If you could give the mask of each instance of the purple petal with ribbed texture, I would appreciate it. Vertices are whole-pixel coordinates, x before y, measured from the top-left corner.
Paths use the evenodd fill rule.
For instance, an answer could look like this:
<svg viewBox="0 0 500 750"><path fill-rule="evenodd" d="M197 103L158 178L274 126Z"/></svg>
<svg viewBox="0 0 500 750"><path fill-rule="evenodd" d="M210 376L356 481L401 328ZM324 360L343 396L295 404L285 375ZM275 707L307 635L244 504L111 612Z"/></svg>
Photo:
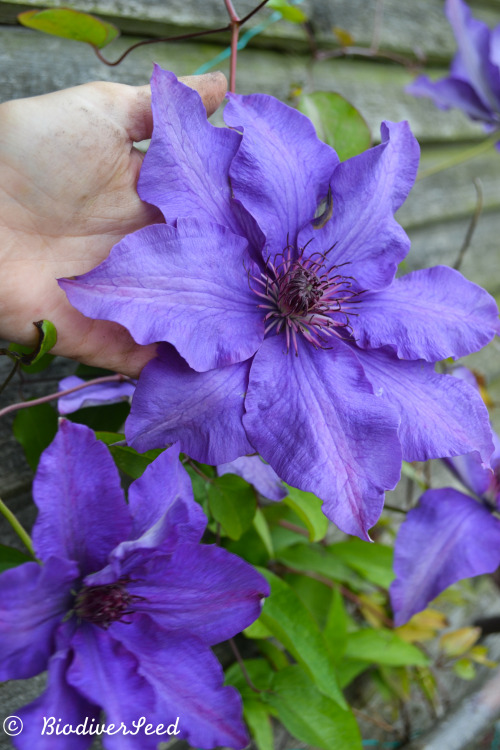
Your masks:
<svg viewBox="0 0 500 750"><path fill-rule="evenodd" d="M3 572L0 576L0 680L22 679L31 677L45 670L54 646L54 631L71 607L73 597L70 590L79 573L76 563L63 559L52 557L42 566L32 561Z"/></svg>
<svg viewBox="0 0 500 750"><path fill-rule="evenodd" d="M334 342L333 348L328 350L316 349L300 340L298 356L286 352L285 339L280 336L270 336L255 357L251 368L248 394L245 401L246 413L243 421L251 442L263 457L288 484L313 492L324 501L323 512L344 531L368 539L368 530L377 520L382 509L385 490L393 488L399 479L401 456L397 434L398 420L393 408L375 397L359 363L353 353L341 342Z"/></svg>
<svg viewBox="0 0 500 750"><path fill-rule="evenodd" d="M233 130L214 127L208 123L204 106L198 93L177 80L174 74L163 70L155 65L151 81L153 118L154 126L152 139L142 167L138 184L138 191L141 199L160 208L167 222L173 223L180 217L195 216L200 220L214 221L239 233L239 225L230 208L231 191L228 174L230 165L241 141L241 136Z"/></svg>
<svg viewBox="0 0 500 750"><path fill-rule="evenodd" d="M98 406L128 401L135 391L135 382L115 382L96 384L59 398L57 404L59 414L64 415L74 412L82 408ZM76 376L68 376L60 381L58 386L60 391L83 385L86 381Z"/></svg>
<svg viewBox="0 0 500 750"><path fill-rule="evenodd" d="M133 524L130 541L125 541L118 545L111 554L111 561L121 560L135 550L155 549L169 552L180 542L199 542L205 530L207 519L201 507L193 498L192 485L189 476L179 460L179 446L176 444L161 454L148 466L143 475L129 486L129 508L132 516Z"/></svg>
<svg viewBox="0 0 500 750"><path fill-rule="evenodd" d="M308 242L306 254L327 253L326 262L327 267L343 265L342 274L353 277L355 286L358 290L384 288L392 282L399 262L407 255L410 245L408 237L393 215L405 200L415 180L419 158L419 147L407 122L394 123L384 122L381 127L382 143L340 164L334 173L331 184L333 200L333 216L322 229L314 229L311 225L299 233L299 245L304 248Z"/></svg>
<svg viewBox="0 0 500 750"><path fill-rule="evenodd" d="M390 587L391 600L397 626L404 624L413 614L426 608L431 601L449 586L461 579L495 571L500 562L500 521L492 516L486 508L471 498L450 488L426 491L420 499L419 506L409 512L399 531L395 546L394 569L397 577Z"/></svg>
<svg viewBox="0 0 500 750"><path fill-rule="evenodd" d="M258 306L258 298L249 287L247 241L221 226L191 219L177 221L177 226L153 225L127 236L113 248L108 258L95 269L82 276L59 282L73 306L89 317L115 321L127 328L138 343L144 345L163 340L173 344L193 369L204 371L242 361L252 356L262 341L264 333L264 316Z"/></svg>
<svg viewBox="0 0 500 750"><path fill-rule="evenodd" d="M219 476L232 473L241 477L254 486L254 487L262 496L274 501L279 501L286 497L288 493L280 479L272 467L261 460L259 456L243 456L230 462L217 466L217 472Z"/></svg>
<svg viewBox="0 0 500 750"><path fill-rule="evenodd" d="M153 689L138 672L138 660L130 651L112 637L112 631L104 630L90 624L83 624L78 629L70 641L75 655L67 674L67 682L82 695L102 708L105 713L104 720L107 726L114 724L117 730L122 723L132 732L136 731L137 723L143 715L154 727L165 719L155 710L155 694ZM109 736L103 735L104 748L112 750L156 750L159 742L168 740L169 736L146 735L143 729L134 734L125 734L121 732Z"/></svg>
<svg viewBox="0 0 500 750"><path fill-rule="evenodd" d="M446 14L451 25L458 45L458 52L453 62L452 69L453 74L470 82L485 105L498 112L500 108L500 72L490 59L490 30L484 23L472 17L470 10L462 0L446 0Z"/></svg>
<svg viewBox="0 0 500 750"><path fill-rule="evenodd" d="M167 345L159 345L158 357L146 365L141 374L125 429L128 442L137 450L142 451L167 445L179 441L181 451L202 463L219 464L254 451L247 438L241 422L244 410L243 405L248 383L249 361L202 373L192 370L177 353L174 348Z"/></svg>
<svg viewBox="0 0 500 750"><path fill-rule="evenodd" d="M145 613L167 630L195 636L208 645L214 645L234 636L255 621L260 616L262 599L269 594L269 587L265 579L246 562L224 549L214 546L187 544L179 544L170 557L158 555L138 563L131 573L131 581L127 588L133 594L141 598L133 605L136 611Z"/></svg>
<svg viewBox="0 0 500 750"><path fill-rule="evenodd" d="M422 360L412 361L399 360L389 346L379 350L366 350L356 349L356 355L377 396L398 410L401 420L399 432L404 459L408 461L424 461L432 458L459 455L477 450L486 462L493 449L487 409L477 392L468 384L450 376L437 374L433 365Z"/></svg>
<svg viewBox="0 0 500 750"><path fill-rule="evenodd" d="M132 626L117 622L112 625L112 635L138 658L138 674L143 676L155 690L157 711L164 717L162 721L167 725L179 718L178 728L180 732L178 739L185 738L191 746L210 749L220 746L228 746L237 750L245 747L249 740L241 718L242 710L241 700L235 689L223 686L224 676L220 664L207 646L196 638L163 630L146 615L136 615Z"/></svg>
<svg viewBox="0 0 500 750"><path fill-rule="evenodd" d="M68 684L66 677L68 667L70 666L73 654L67 644L72 626L68 623L60 628L60 638L61 644L50 660L48 670L48 684L45 692L31 703L16 712L23 722L23 731L16 737L11 738L14 745L19 750L69 750L84 750L92 744L93 735L81 733L87 728L95 725L99 722L100 710L95 704L87 700ZM80 729L80 734L56 735L56 727L60 728L66 724ZM46 727L44 735L41 731ZM49 720L46 725L44 719Z"/></svg>
<svg viewBox="0 0 500 750"><path fill-rule="evenodd" d="M44 561L51 555L77 561L82 576L99 569L104 565L111 550L121 541L128 538L131 527L131 519L120 484L118 471L105 445L97 440L92 429L63 419L54 441L42 454L33 485L33 498L39 509L39 514L33 529L33 543L37 556Z"/></svg>
<svg viewBox="0 0 500 750"><path fill-rule="evenodd" d="M481 349L495 336L495 329L498 322L498 308L493 298L481 287L465 279L457 270L444 266L437 266L432 268L415 271L394 281L390 287L382 291L360 295L356 310L357 316L350 319L357 345L363 348L377 348L387 345L395 346L398 356L405 359L423 359L433 362L450 357L457 358Z"/></svg>
<svg viewBox="0 0 500 750"><path fill-rule="evenodd" d="M489 122L495 119L493 111L483 103L470 83L453 76L435 81L429 80L427 76L420 76L404 90L415 97L426 97L432 99L434 105L441 109L457 108L461 109L472 119Z"/></svg>
<svg viewBox="0 0 500 750"><path fill-rule="evenodd" d="M298 230L313 218L319 203L326 197L331 179L339 159L332 149L318 139L314 127L308 118L273 97L261 94L245 96L229 94L229 102L224 111L225 122L231 127L243 131L242 143L230 165L231 183L234 195L257 222L267 241L264 254L273 256L283 251L288 244L295 245Z"/></svg>

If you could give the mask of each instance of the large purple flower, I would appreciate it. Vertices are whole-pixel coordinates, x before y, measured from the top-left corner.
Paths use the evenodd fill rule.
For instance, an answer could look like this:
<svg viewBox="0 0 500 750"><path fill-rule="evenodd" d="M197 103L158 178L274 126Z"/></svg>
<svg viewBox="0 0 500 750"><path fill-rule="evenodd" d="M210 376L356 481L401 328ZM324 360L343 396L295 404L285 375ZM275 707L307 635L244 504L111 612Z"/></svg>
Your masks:
<svg viewBox="0 0 500 750"><path fill-rule="evenodd" d="M28 678L48 668L49 676L47 691L19 712L25 730L13 741L18 748L81 750L92 743L92 735L42 736L43 717L60 717L62 725L98 721L102 708L106 725L124 723L130 731L143 716L152 726L178 724L179 735L197 747L212 748L221 745L242 749L249 741L241 719L241 701L235 690L223 686L223 671L209 647L236 634L259 617L261 598L269 593L266 581L246 563L221 548L199 544L207 519L193 499L189 478L179 461L177 446L161 454L130 487L128 505L121 489L117 470L104 444L97 441L89 428L64 421L53 443L42 456L32 491L40 512L32 534L35 550L43 565L31 561L0 575L0 680ZM105 748L137 748L137 736L120 733L103 738ZM142 730L140 748L151 749L170 738Z"/></svg>
<svg viewBox="0 0 500 750"><path fill-rule="evenodd" d="M500 520L493 513L500 509L500 438L493 432L495 449L491 459L491 467L483 467L476 454L445 460L447 466L471 494L467 495L449 487L427 491L421 496L418 506L410 511L401 527L396 540L394 566L396 577L390 588L391 600L396 625L402 625L414 614L422 610L446 588L460 580L495 571L500 564ZM457 368L455 376L476 386L473 374L464 368Z"/></svg>
<svg viewBox="0 0 500 750"><path fill-rule="evenodd" d="M425 76L421 76L406 89L415 96L430 97L438 108L447 109L454 107L461 109L472 119L483 121L489 129L500 129L500 25L491 30L482 22L473 18L467 5L461 0L446 0L446 13L453 30L458 46L458 51L452 63L449 77L433 82Z"/></svg>
<svg viewBox="0 0 500 750"><path fill-rule="evenodd" d="M409 250L409 239L393 217L413 185L418 163L418 145L406 123L383 123L381 144L341 164L335 152L319 140L309 119L268 95L231 96L224 113L229 130L210 126L198 95L177 81L174 75L156 68L152 78L154 134L138 183L140 196L161 208L167 224L151 226L121 240L104 263L84 276L60 282L72 303L86 315L122 322L140 344L161 341L158 358L146 366L140 378L125 431L130 444L140 451L179 440L182 450L199 461L218 465L258 451L284 481L322 497L326 515L347 532L365 537L380 515L385 490L396 486L402 457L412 461L479 451L486 460L492 449L487 413L478 395L466 384L435 373L433 363L440 358L461 356L484 346L494 335L498 312L492 297L453 270L440 266L394 280L397 265Z"/></svg>

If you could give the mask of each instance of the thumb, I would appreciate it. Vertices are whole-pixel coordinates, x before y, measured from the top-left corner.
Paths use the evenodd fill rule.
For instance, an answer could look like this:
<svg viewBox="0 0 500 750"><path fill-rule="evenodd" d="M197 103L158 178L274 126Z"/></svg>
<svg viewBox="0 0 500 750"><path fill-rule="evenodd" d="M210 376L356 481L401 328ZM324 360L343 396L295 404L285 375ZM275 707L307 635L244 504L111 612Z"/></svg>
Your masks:
<svg viewBox="0 0 500 750"><path fill-rule="evenodd" d="M215 112L222 102L227 90L227 81L225 75L221 72L214 72L201 75L186 76L178 78L181 82L198 92L209 116ZM129 132L131 138L135 141L145 140L151 137L153 128L153 121L151 107L151 89L149 84L135 88L136 96Z"/></svg>

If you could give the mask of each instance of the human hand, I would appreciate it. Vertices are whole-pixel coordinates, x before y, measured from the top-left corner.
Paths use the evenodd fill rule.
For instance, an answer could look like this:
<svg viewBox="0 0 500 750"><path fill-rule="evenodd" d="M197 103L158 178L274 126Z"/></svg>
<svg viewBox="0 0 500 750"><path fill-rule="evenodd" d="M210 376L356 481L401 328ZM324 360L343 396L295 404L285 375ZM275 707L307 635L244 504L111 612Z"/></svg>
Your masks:
<svg viewBox="0 0 500 750"><path fill-rule="evenodd" d="M125 235L149 224L164 220L158 209L141 201L135 190L143 156L132 144L151 137L152 123L149 86L133 87L115 83L97 82L37 97L0 103L0 337L23 344L36 344L37 334L33 321L49 319L57 327L58 341L52 352L135 377L155 353L155 345L138 346L126 329L116 323L87 319L71 306L57 283L58 278L75 276L89 271L106 258L111 248ZM225 77L219 73L180 79L199 92L209 115L220 105L226 90Z"/></svg>

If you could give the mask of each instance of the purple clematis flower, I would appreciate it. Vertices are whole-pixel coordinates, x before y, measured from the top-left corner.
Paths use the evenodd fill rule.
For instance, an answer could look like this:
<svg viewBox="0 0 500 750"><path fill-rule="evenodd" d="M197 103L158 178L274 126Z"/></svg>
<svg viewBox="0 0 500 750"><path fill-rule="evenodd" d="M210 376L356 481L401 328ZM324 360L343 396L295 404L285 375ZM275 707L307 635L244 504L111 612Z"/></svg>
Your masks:
<svg viewBox="0 0 500 750"><path fill-rule="evenodd" d="M447 466L470 492L472 497L449 487L427 491L421 496L418 506L409 512L399 531L395 545L394 569L396 578L389 588L396 626L402 625L416 613L426 608L431 601L452 584L462 579L493 572L500 566L500 520L492 514L500 508L500 438L493 432L495 448L489 468L483 467L476 454L445 460ZM454 376L477 386L474 375L465 368L456 368Z"/></svg>
<svg viewBox="0 0 500 750"><path fill-rule="evenodd" d="M458 51L452 63L450 76L435 82L430 81L426 76L421 76L405 90L412 95L422 97L430 97L439 108L444 109L455 107L461 109L471 118L486 123L488 129L494 130L500 128L500 25L491 30L482 22L473 18L467 5L461 0L446 0L446 14L451 25L458 45Z"/></svg>
<svg viewBox="0 0 500 750"><path fill-rule="evenodd" d="M126 381L124 382L113 382L97 384L61 397L58 399L57 406L59 414L64 415L74 412L82 408L111 404L130 400L135 390L136 382ZM71 389L87 382L78 376L69 376L59 381L59 390Z"/></svg>
<svg viewBox="0 0 500 750"><path fill-rule="evenodd" d="M479 451L486 460L492 451L487 412L480 398L467 384L435 373L433 363L440 358L460 356L483 347L494 336L499 314L493 298L452 269L441 267L419 271L394 281L397 265L409 251L409 240L392 215L404 201L416 177L419 149L407 123L383 123L381 144L340 164L335 151L319 140L309 119L272 97L231 95L224 114L228 129L211 127L198 94L178 82L174 75L156 68L152 80L154 131L138 185L140 197L162 209L167 224L150 226L124 238L98 268L73 280L60 280L72 304L87 316L120 321L140 344L161 341L157 357L142 372L125 429L129 443L140 451L177 441L192 458L210 464L222 464L257 451L285 482L321 497L325 514L346 532L365 537L381 513L385 489L393 488L400 477L401 455L410 461Z"/></svg>
<svg viewBox="0 0 500 750"><path fill-rule="evenodd" d="M209 647L236 634L260 616L261 598L269 593L266 581L245 562L218 547L199 544L207 520L193 499L189 478L180 463L176 445L161 454L131 486L127 505L116 468L104 444L97 441L89 428L63 420L55 440L42 456L32 491L40 512L33 530L34 549L43 564L29 562L0 574L0 680L28 678L48 668L48 688L39 698L18 712L25 730L13 740L16 748L82 750L93 742L91 734L42 735L43 717L60 717L62 725L98 722L101 710L105 712L105 724L133 728L144 716L150 725L177 725L178 735L197 747L212 748L222 745L242 749L249 740L241 719L241 702L235 690L223 686L223 671ZM120 733L102 737L105 748L137 748L137 736ZM140 748L153 750L160 741L170 739L141 729Z"/></svg>
<svg viewBox="0 0 500 750"><path fill-rule="evenodd" d="M222 464L217 467L217 475L222 476L225 474L235 474L241 477L255 488L260 495L273 501L279 501L286 497L288 493L275 471L269 465L264 463L258 456L243 456L230 462Z"/></svg>

